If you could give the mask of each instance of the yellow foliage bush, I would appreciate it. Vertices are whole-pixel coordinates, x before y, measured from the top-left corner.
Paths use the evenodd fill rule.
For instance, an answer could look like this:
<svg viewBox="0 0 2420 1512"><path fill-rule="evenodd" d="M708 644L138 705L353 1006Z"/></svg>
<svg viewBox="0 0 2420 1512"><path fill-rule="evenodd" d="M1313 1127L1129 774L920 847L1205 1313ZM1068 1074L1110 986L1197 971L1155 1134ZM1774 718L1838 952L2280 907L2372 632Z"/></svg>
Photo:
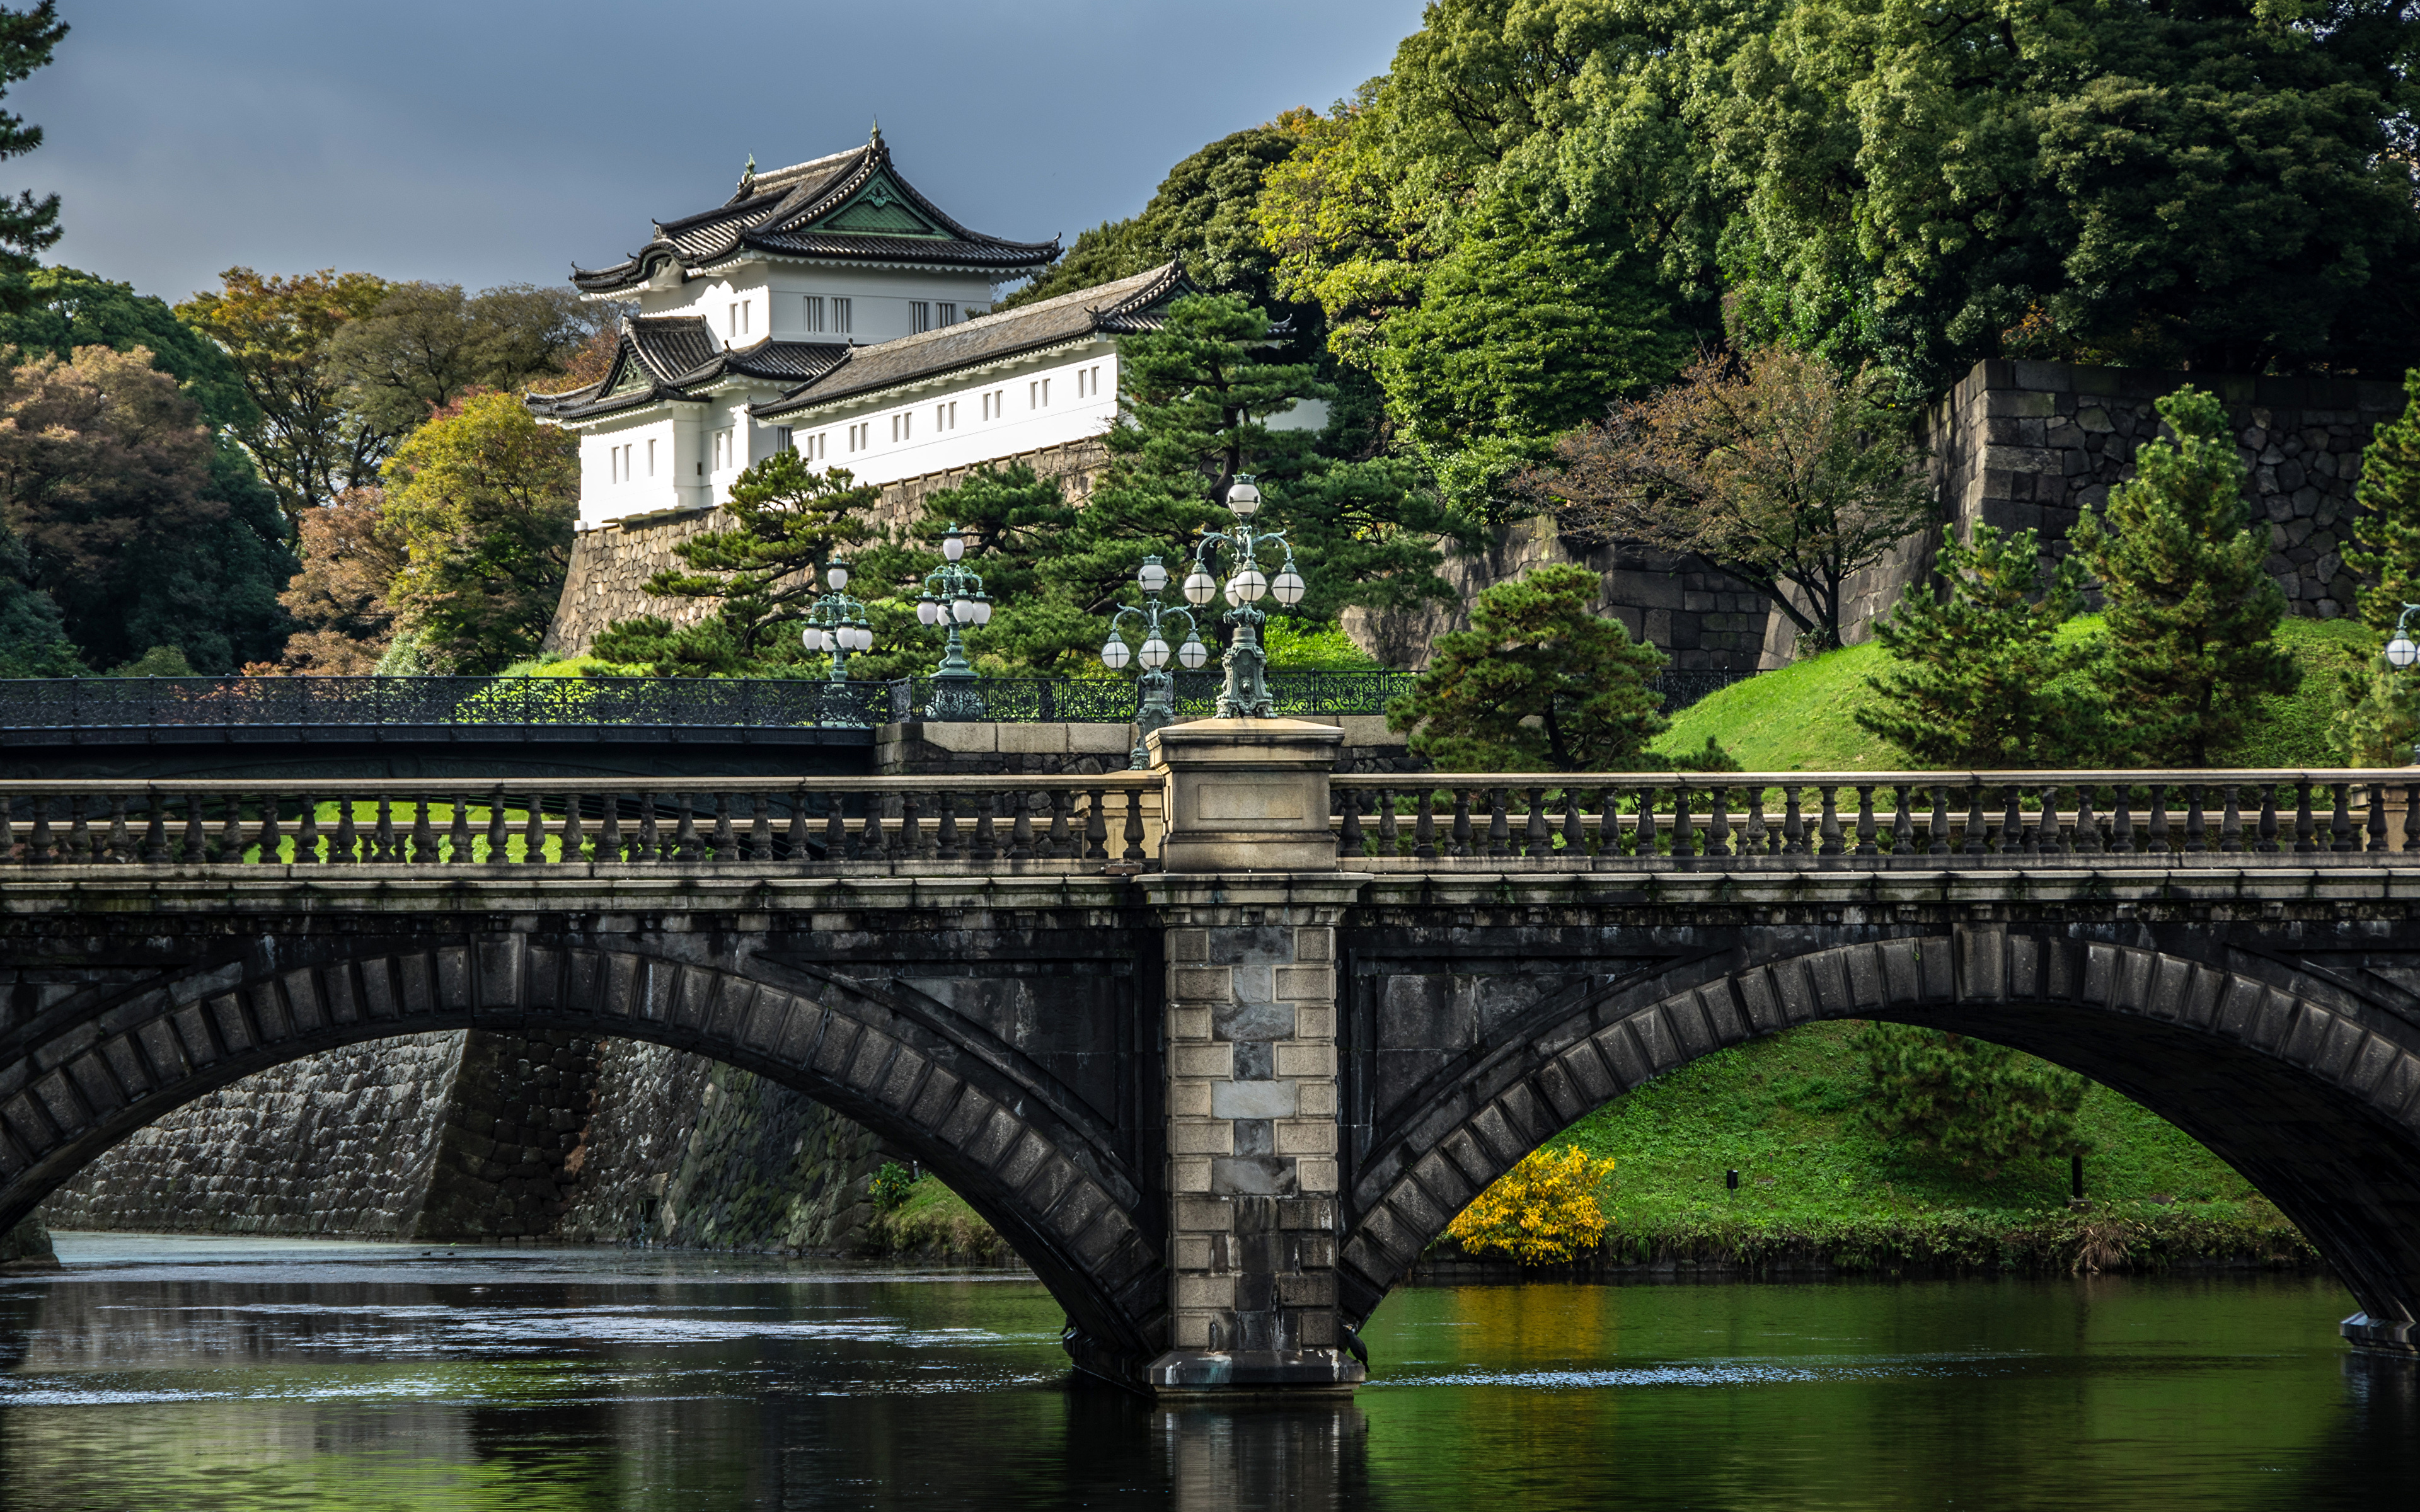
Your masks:
<svg viewBox="0 0 2420 1512"><path fill-rule="evenodd" d="M1502 1250L1523 1265L1567 1263L1601 1243L1606 1225L1597 1190L1616 1168L1613 1157L1593 1158L1575 1146L1560 1151L1541 1148L1493 1183L1455 1218L1446 1231L1472 1254Z"/></svg>

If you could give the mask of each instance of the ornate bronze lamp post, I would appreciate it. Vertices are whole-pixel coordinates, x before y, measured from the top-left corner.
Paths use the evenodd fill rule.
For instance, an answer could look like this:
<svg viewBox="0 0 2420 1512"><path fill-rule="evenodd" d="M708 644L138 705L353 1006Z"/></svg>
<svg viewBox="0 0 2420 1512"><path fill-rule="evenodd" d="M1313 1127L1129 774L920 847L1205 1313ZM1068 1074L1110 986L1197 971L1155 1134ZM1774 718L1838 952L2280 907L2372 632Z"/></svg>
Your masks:
<svg viewBox="0 0 2420 1512"><path fill-rule="evenodd" d="M874 640L861 602L843 592L849 578L847 562L836 557L828 563L825 572L826 590L812 602L801 640L807 652L830 654L829 685L837 686L847 682L846 658L850 654L870 649Z"/></svg>
<svg viewBox="0 0 2420 1512"><path fill-rule="evenodd" d="M1258 635L1266 616L1255 606L1271 595L1287 608L1298 603L1307 592L1282 532L1254 532L1249 524L1263 500L1249 474L1238 474L1227 489L1225 502L1237 522L1226 532L1206 532L1197 548L1193 569L1182 585L1187 600L1200 609L1222 594L1232 607L1222 617L1236 629L1223 661L1227 676L1216 708L1219 717L1270 717L1274 710L1265 680L1265 656ZM1266 543L1284 548L1284 564L1273 580L1259 569L1256 551ZM1233 572L1221 588L1209 570L1214 547L1225 546Z"/></svg>
<svg viewBox="0 0 2420 1512"><path fill-rule="evenodd" d="M944 625L948 628L945 655L934 676L935 689L928 715L944 719L980 719L984 711L973 687L978 677L965 655L961 627L986 625L993 610L980 575L960 564L966 548L965 535L954 522L942 540L944 565L926 576L925 589L917 605L918 619L925 625Z"/></svg>
<svg viewBox="0 0 2420 1512"><path fill-rule="evenodd" d="M1131 753L1130 767L1139 770L1148 766L1147 735L1174 722L1172 673L1165 670L1171 653L1161 628L1163 615L1185 620L1186 639L1173 654L1183 668L1195 671L1206 663L1209 650L1199 639L1194 615L1183 609L1163 609L1158 597L1168 585L1169 576L1158 556L1146 557L1137 578L1145 596L1143 606L1121 606L1113 614L1109 635L1100 653L1103 663L1112 671L1122 671L1131 659L1140 659L1138 740ZM1141 619L1144 638L1138 649L1130 650L1119 634L1118 626L1127 615Z"/></svg>

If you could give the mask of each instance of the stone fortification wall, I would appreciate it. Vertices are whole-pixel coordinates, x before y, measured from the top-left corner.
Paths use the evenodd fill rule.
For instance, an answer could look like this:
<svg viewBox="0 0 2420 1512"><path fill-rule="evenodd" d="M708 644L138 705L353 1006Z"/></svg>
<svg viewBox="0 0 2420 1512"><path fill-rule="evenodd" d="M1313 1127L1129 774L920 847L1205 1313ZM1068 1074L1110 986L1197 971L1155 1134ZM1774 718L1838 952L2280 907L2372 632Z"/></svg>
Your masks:
<svg viewBox="0 0 2420 1512"><path fill-rule="evenodd" d="M2361 453L2378 424L2400 412L2406 397L2397 384L2339 379L2255 378L1994 361L1978 363L1928 414L1921 434L1946 525L1917 536L1844 585L1843 639L1859 643L1909 586L1930 576L1944 529L2037 529L2055 552L2082 510L2104 503L2111 486L2132 476L2134 453L2159 432L2154 401L2191 381L2222 397L2250 476L2246 489L2272 539L2268 565L2298 615L2328 619L2350 612L2355 579L2343 563ZM1604 578L1603 609L1668 652L1676 670L1749 670L1786 664L1795 654L1796 628L1786 615L1695 558L1672 559L1631 548L1582 547L1560 536L1549 520L1520 521L1485 551L1451 557L1443 573L1462 593L1462 604L1383 614L1349 613L1345 626L1357 641L1393 665L1421 667L1435 634L1467 625L1466 603L1478 591L1546 562L1581 561Z"/></svg>
<svg viewBox="0 0 2420 1512"><path fill-rule="evenodd" d="M730 516L718 508L668 511L625 519L577 534L564 593L543 643L544 650L565 656L581 655L613 620L655 613L680 625L700 618L706 609L703 601L650 598L643 586L659 569L680 565L674 548L703 532L728 528ZM1086 440L1001 458L998 466L1025 463L1043 475L1059 478L1072 499L1086 499L1108 456L1097 440ZM954 469L921 475L886 486L873 518L877 527L895 530L921 518L926 496L961 484L972 469Z"/></svg>
<svg viewBox="0 0 2420 1512"><path fill-rule="evenodd" d="M407 1036L319 1054L243 1079L170 1114L106 1154L45 1204L49 1225L63 1228L622 1242L785 1251L853 1249L870 1214L864 1194L881 1157L874 1135L800 1095L740 1070L662 1047L551 1032L523 1035L461 1031ZM39 1225L11 1236L0 1262L48 1255Z"/></svg>
<svg viewBox="0 0 2420 1512"><path fill-rule="evenodd" d="M417 1232L467 1036L458 1032L419 1034L328 1052L255 1074L205 1096L133 1134L52 1197L43 1210L52 1227L236 1233L404 1236Z"/></svg>

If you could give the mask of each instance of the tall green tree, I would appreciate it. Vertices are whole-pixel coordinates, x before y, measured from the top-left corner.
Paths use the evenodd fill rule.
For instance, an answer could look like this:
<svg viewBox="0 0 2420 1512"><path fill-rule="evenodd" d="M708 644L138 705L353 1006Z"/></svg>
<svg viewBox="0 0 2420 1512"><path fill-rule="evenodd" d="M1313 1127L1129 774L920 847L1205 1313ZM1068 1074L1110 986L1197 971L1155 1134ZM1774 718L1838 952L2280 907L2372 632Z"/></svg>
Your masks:
<svg viewBox="0 0 2420 1512"><path fill-rule="evenodd" d="M1945 541L1936 568L1947 580L1947 592L1938 596L1926 585L1910 590L1873 631L1893 660L1882 673L1867 680L1877 700L1853 714L1857 724L1889 741L1914 764L1999 769L2058 765L2089 750L2095 706L2080 671L2089 660L2088 650L2062 640L2058 630L2081 607L2082 563L2071 555L2044 578L2038 532L2029 529L2005 535L1992 526L1977 525L1971 545Z"/></svg>
<svg viewBox="0 0 2420 1512"><path fill-rule="evenodd" d="M30 271L23 285L31 302L20 309L0 313L0 345L13 346L23 354L45 352L67 361L78 347L101 346L124 353L139 347L150 352L152 365L175 378L198 406L204 422L237 438L259 417L232 360L212 340L182 320L161 298L137 293L132 286L70 268L47 266Z"/></svg>
<svg viewBox="0 0 2420 1512"><path fill-rule="evenodd" d="M1494 523L1521 507L1506 481L1548 459L1556 436L1603 415L1611 405L1672 378L1692 355L1691 336L1677 325L1643 258L1602 227L1576 227L1546 209L1508 193L1471 218L1456 246L1427 272L1421 302L1388 322L1373 365L1404 440L1435 476L1453 503Z"/></svg>
<svg viewBox="0 0 2420 1512"><path fill-rule="evenodd" d="M1991 1174L2018 1160L2090 1152L2090 1142L2078 1131L2076 1116L2090 1083L2086 1078L2006 1046L1926 1026L1869 1022L1857 1036L1869 1071L1868 1117L1885 1135L1912 1140L1965 1166Z"/></svg>
<svg viewBox="0 0 2420 1512"><path fill-rule="evenodd" d="M954 527L965 541L965 564L980 574L995 609L989 624L963 632L970 657L985 675L1026 675L1061 667L1069 645L1079 645L1098 623L1048 588L1045 565L1079 522L1079 514L1058 478L1040 475L1027 463L974 468L957 486L925 494L919 518L857 556L851 592L867 602L877 644L850 661L853 673L876 678L926 674L940 661L947 632L920 624L914 610L927 575L943 565L942 539Z"/></svg>
<svg viewBox="0 0 2420 1512"><path fill-rule="evenodd" d="M468 296L459 285L415 282L389 285L372 309L337 326L326 338L325 360L345 385L345 401L373 429L399 437L473 388L513 389L536 377L555 373L573 359L597 330L601 313L570 290L509 285Z"/></svg>
<svg viewBox="0 0 2420 1512"><path fill-rule="evenodd" d="M390 285L372 274L329 270L288 277L236 267L222 274L222 289L196 294L173 310L179 320L211 339L228 357L253 407L253 417L238 424L237 434L290 523L298 525L305 511L354 489L375 486L396 434L371 423L346 404L347 380L329 360L328 345L338 329L373 312L386 297Z"/></svg>
<svg viewBox="0 0 2420 1512"><path fill-rule="evenodd" d="M1483 590L1471 603L1471 629L1440 635L1416 688L1388 708L1389 728L1410 732L1410 748L1448 770L1607 771L1639 767L1650 741L1666 728L1660 695L1648 686L1668 661L1652 645L1633 642L1621 622L1592 611L1603 586L1594 573L1574 563L1555 563Z"/></svg>
<svg viewBox="0 0 2420 1512"><path fill-rule="evenodd" d="M130 661L157 646L178 646L196 669L219 672L276 656L288 625L275 594L294 567L272 501L240 457L221 454L195 401L139 347L124 352L92 345L65 359L46 354L11 365L0 399L0 510L24 552L28 582L56 604L67 633L88 664L104 667Z"/></svg>
<svg viewBox="0 0 2420 1512"><path fill-rule="evenodd" d="M691 601L704 611L678 625L655 614L614 622L594 641L594 654L608 662L644 667L655 676L757 674L807 665L803 650L785 630L803 623L825 565L873 534L865 516L880 499L879 486L858 485L846 469L814 470L794 451L783 451L751 465L732 485L727 508L735 522L729 529L701 532L674 547L683 567L659 569L643 587L651 597Z"/></svg>
<svg viewBox="0 0 2420 1512"><path fill-rule="evenodd" d="M2174 440L2159 439L2137 451L2135 477L2112 489L2104 514L2085 514L2068 538L2105 594L2105 653L2099 671L2105 695L2124 717L2112 734L2126 755L2156 764L2201 766L2243 731L2257 694L2290 692L2300 680L2296 664L2273 640L2287 601L2265 567L2270 545L2265 528L2254 529L2242 488L2245 474L2224 408L2214 395L2188 385L2157 403Z"/></svg>
<svg viewBox="0 0 2420 1512"><path fill-rule="evenodd" d="M535 653L553 615L566 574L578 507L579 469L576 439L559 428L537 424L515 394L473 393L442 411L406 440L385 465L380 525L404 552L389 598L400 625L433 670L468 674L492 673Z"/></svg>
<svg viewBox="0 0 2420 1512"><path fill-rule="evenodd" d="M38 265L39 255L56 243L64 230L59 223L60 199L56 193L38 198L31 191L22 191L12 202L0 197L0 308L21 308L34 298L25 281ZM42 0L28 8L0 8L0 95L51 62L56 46L70 31L57 18L55 0ZM42 145L43 131L14 112L0 111L0 161L24 156Z"/></svg>
<svg viewBox="0 0 2420 1512"><path fill-rule="evenodd" d="M2410 603L2420 602L2420 367L2406 373L2407 408L2397 418L2378 427L2364 453L2351 535L2344 559L2356 573L2375 580L2356 590L2356 612L2376 634L2379 652L2366 668L2348 678L2334 728L2340 759L2352 765L2399 764L2409 757L2420 733L2420 679L2385 662L2382 649Z"/></svg>

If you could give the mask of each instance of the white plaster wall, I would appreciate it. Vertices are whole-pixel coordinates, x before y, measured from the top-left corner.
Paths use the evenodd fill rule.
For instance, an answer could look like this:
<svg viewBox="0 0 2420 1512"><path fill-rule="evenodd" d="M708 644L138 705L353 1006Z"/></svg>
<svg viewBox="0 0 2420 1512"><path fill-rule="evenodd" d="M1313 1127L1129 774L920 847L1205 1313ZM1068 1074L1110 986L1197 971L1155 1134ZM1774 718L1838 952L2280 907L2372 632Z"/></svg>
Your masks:
<svg viewBox="0 0 2420 1512"><path fill-rule="evenodd" d="M962 321L974 311L988 311L994 303L992 283L983 275L895 269L831 267L800 263L750 263L719 274L640 294L640 309L644 316L704 315L716 337L738 347L769 334L783 340L847 341L870 346L913 333L908 301L955 302ZM824 328L819 332L806 328L805 295L824 298ZM737 301L750 304L748 332L733 335L731 306ZM837 331L832 300L849 299L852 317L849 331Z"/></svg>
<svg viewBox="0 0 2420 1512"><path fill-rule="evenodd" d="M621 422L608 421L582 429L580 434L581 486L580 524L583 530L612 519L675 507L679 501L684 457L676 417L650 411ZM611 453L627 444L634 463L628 482L616 482ZM650 468L650 445L654 448L652 473Z"/></svg>
<svg viewBox="0 0 2420 1512"><path fill-rule="evenodd" d="M782 418L802 449L811 436L825 438L819 464L845 467L861 483L884 484L1098 436L1108 428L1116 412L1116 352L1113 343L1099 340L1086 347L913 388L912 395L892 393ZM846 433L857 424L868 426L869 443L852 450ZM944 428L936 422L939 408L956 405L954 428ZM1000 393L1002 403L998 418L985 419L984 395ZM893 422L904 415L911 421L904 440L892 441ZM1039 384L1049 382L1047 403L1043 402ZM759 423L769 434L772 423Z"/></svg>

